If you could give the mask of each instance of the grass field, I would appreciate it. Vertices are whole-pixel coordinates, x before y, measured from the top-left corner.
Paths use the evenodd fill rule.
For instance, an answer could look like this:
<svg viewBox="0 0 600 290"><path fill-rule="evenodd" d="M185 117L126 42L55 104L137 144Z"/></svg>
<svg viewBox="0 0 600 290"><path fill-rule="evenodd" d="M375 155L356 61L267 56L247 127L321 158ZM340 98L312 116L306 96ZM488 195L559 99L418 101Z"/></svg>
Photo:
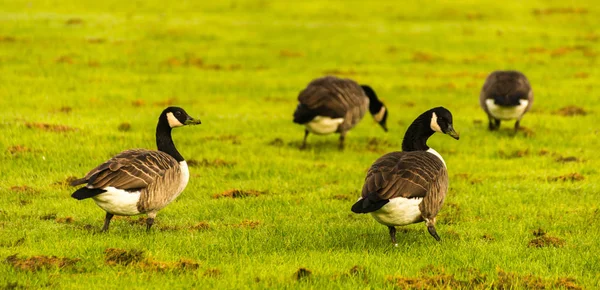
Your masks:
<svg viewBox="0 0 600 290"><path fill-rule="evenodd" d="M531 288L600 289L600 224L599 117L600 5L591 1L459 2L413 3L346 1L171 1L4 1L0 10L0 259L0 288L250 288ZM368 166L383 153L399 150L404 132L415 117L427 109L441 105L452 111L460 140L434 134L428 143L446 158L451 186L438 220L439 244L428 234L423 223L404 227L398 233L399 248L392 247L386 228L367 215L353 215L349 209L359 195ZM174 140L183 156L192 161L190 183L180 197L158 214L154 229L147 234L142 217L114 218L109 234L99 233L105 213L90 200L75 201L66 180L82 175L118 152L131 148L155 148L154 131L159 113L170 104L183 107L203 125L174 130ZM349 77L372 86L390 109L387 134L368 116L347 136L345 151L337 151L337 135L309 137L309 150L299 151L304 129L291 121L297 95L311 79L328 74ZM479 91L487 74L495 69L519 69L527 75L535 93L533 108L520 123L527 129L511 136L513 122L503 123L500 132L487 131L487 119L478 104ZM239 198L217 196L233 188L250 194Z"/></svg>

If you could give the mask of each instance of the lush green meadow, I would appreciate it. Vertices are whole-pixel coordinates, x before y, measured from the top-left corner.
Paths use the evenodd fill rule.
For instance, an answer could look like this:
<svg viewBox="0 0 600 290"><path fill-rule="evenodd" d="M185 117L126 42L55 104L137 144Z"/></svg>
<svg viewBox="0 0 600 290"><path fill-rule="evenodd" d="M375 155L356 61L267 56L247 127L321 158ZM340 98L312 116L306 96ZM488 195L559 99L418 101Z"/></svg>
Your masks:
<svg viewBox="0 0 600 290"><path fill-rule="evenodd" d="M590 1L456 2L414 3L346 1L22 1L8 1L0 4L0 288L231 288L514 288L600 289L600 212L599 111L600 4ZM454 126L461 135L460 141L437 134L428 143L445 157L451 185L437 228L443 242L437 243L420 223L398 231L398 248L392 246L386 228L367 215L352 214L349 209L359 195L368 166L382 154L399 149L406 128L418 114L434 106L444 106L454 114ZM168 105L182 106L203 125L174 130L174 141L182 155L192 162L190 184L177 200L159 212L152 232L146 232L142 217L114 218L109 233L99 233L105 214L92 200L75 201L66 180L81 176L116 153L129 148L155 148L154 131L159 113ZM298 92L312 79L328 74L348 77L372 86L390 109L387 134L368 116L347 135L345 151L337 151L337 135L308 137L308 150L299 151L304 129L291 122ZM495 69L517 69L527 74L536 95L532 110L520 122L526 129L512 136L513 122L503 122L500 132L487 131L487 119L478 103L479 91L487 74ZM250 194L244 197L216 197L233 188Z"/></svg>

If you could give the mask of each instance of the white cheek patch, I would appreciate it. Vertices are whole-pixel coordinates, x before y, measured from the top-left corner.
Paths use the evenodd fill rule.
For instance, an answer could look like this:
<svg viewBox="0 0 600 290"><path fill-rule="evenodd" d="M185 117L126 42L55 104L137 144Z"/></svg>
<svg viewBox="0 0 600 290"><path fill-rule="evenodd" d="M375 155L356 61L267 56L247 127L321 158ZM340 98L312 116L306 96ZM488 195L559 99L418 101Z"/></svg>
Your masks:
<svg viewBox="0 0 600 290"><path fill-rule="evenodd" d="M431 120L430 125L431 129L436 132L443 133L437 121L437 116L434 111L434 114L433 112Z"/></svg>
<svg viewBox="0 0 600 290"><path fill-rule="evenodd" d="M386 110L385 106L382 106L379 112L373 116L374 120L379 123L380 122L381 122L385 114Z"/></svg>
<svg viewBox="0 0 600 290"><path fill-rule="evenodd" d="M171 128L176 127L183 126L183 124L173 115L174 114L170 112L166 114L169 125Z"/></svg>

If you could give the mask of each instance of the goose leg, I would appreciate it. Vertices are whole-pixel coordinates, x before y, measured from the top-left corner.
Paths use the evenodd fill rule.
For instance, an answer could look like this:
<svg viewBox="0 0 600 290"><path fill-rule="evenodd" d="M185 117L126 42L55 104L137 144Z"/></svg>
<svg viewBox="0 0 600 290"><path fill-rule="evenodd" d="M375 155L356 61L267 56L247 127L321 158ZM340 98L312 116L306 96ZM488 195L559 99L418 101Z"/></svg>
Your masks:
<svg viewBox="0 0 600 290"><path fill-rule="evenodd" d="M388 226L389 232L392 242L396 248L398 245L396 239L396 228L392 226Z"/></svg>
<svg viewBox="0 0 600 290"><path fill-rule="evenodd" d="M154 223L154 220L156 216L156 213L150 213L149 212L148 217L146 220L147 228L147 232L149 232L151 228Z"/></svg>
<svg viewBox="0 0 600 290"><path fill-rule="evenodd" d="M303 142L300 148L301 150L306 148L307 136L308 138L309 133L308 129L305 129L305 133L304 137Z"/></svg>
<svg viewBox="0 0 600 290"><path fill-rule="evenodd" d="M515 124L514 129L515 134L517 133L520 127L520 119L518 119Z"/></svg>
<svg viewBox="0 0 600 290"><path fill-rule="evenodd" d="M344 146L345 136L346 132L342 132L340 133L340 137L339 142L340 140L339 146L339 150L343 150L345 145Z"/></svg>
<svg viewBox="0 0 600 290"><path fill-rule="evenodd" d="M114 215L110 213L107 212L105 218L104 224L102 230L101 228L101 232L106 232L108 231L110 222Z"/></svg>
<svg viewBox="0 0 600 290"><path fill-rule="evenodd" d="M490 116L488 116L489 126L489 130L492 131L499 129L500 124L500 120L494 118Z"/></svg>

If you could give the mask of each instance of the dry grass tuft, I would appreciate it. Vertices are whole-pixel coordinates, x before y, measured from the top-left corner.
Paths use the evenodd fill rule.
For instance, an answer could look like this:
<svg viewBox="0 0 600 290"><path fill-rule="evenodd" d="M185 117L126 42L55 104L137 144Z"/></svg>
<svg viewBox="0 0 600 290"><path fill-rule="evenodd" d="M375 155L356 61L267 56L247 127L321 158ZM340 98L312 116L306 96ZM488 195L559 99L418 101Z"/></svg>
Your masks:
<svg viewBox="0 0 600 290"><path fill-rule="evenodd" d="M555 115L566 116L584 116L588 114L583 108L575 106L568 106L560 109L554 112Z"/></svg>
<svg viewBox="0 0 600 290"><path fill-rule="evenodd" d="M198 223L192 226L191 225L191 229L200 231L205 230L206 230L210 229L210 225L206 222L204 221L202 221Z"/></svg>
<svg viewBox="0 0 600 290"><path fill-rule="evenodd" d="M117 131L125 132L130 131L131 127L131 124L126 122L124 122L120 124L117 129L119 130Z"/></svg>
<svg viewBox="0 0 600 290"><path fill-rule="evenodd" d="M520 149L522 150L518 150L511 152L506 152L502 150L499 150L498 153L499 156L504 159L508 159L521 158L529 155L529 149Z"/></svg>
<svg viewBox="0 0 600 290"><path fill-rule="evenodd" d="M45 131L52 132L67 132L76 131L76 129L65 125L50 124L42 123L38 123L26 122L25 125L27 128L38 129Z"/></svg>
<svg viewBox="0 0 600 290"><path fill-rule="evenodd" d="M105 262L110 265L117 265L117 264L126 266L130 264L142 261L144 255L144 251L133 249L129 250L125 250L116 248L108 248L104 251L105 257Z"/></svg>
<svg viewBox="0 0 600 290"><path fill-rule="evenodd" d="M6 257L5 261L16 269L24 271L37 271L47 269L58 268L60 269L73 267L81 259L74 258L76 259L66 258L61 258L54 256L35 256L27 258L19 258L17 254Z"/></svg>
<svg viewBox="0 0 600 290"><path fill-rule="evenodd" d="M255 197L261 195L266 193L267 192L252 190L245 190L231 189L219 194L215 194L211 197L214 198L236 198Z"/></svg>
<svg viewBox="0 0 600 290"><path fill-rule="evenodd" d="M539 237L538 237L531 240L528 244L529 247L539 248L546 247L563 247L565 243L565 240L560 238L544 235Z"/></svg>
<svg viewBox="0 0 600 290"><path fill-rule="evenodd" d="M237 162L230 161L226 161L222 159L219 159L209 160L205 158L200 161L194 159L190 159L186 161L188 165L188 166L193 167L199 166L204 167L233 167L236 163Z"/></svg>
<svg viewBox="0 0 600 290"><path fill-rule="evenodd" d="M260 221L244 220L241 223L237 224L233 224L230 226L237 228L247 228L254 229L258 227L261 223Z"/></svg>
<svg viewBox="0 0 600 290"><path fill-rule="evenodd" d="M578 173L572 173L568 174L554 177L548 177L547 181L554 181L552 182L559 181L565 182L570 181L572 181L571 182L584 180L585 178L584 176Z"/></svg>

